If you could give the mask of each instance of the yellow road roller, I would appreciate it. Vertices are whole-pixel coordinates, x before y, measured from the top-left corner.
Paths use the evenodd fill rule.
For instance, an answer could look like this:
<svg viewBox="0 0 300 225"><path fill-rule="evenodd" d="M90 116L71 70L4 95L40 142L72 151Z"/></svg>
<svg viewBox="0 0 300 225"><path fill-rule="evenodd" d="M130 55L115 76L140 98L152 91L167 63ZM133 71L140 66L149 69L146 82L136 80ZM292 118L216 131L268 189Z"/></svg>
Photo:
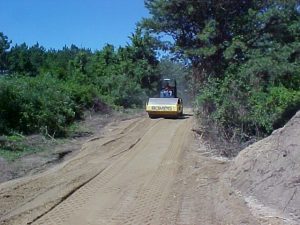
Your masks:
<svg viewBox="0 0 300 225"><path fill-rule="evenodd" d="M146 104L146 111L148 114L150 118L164 117L165 118L177 118L182 117L183 113L183 104L182 99L177 97L177 89L176 80L174 79L164 79L160 82L161 84L160 92L159 94L159 98L149 98L148 102Z"/></svg>

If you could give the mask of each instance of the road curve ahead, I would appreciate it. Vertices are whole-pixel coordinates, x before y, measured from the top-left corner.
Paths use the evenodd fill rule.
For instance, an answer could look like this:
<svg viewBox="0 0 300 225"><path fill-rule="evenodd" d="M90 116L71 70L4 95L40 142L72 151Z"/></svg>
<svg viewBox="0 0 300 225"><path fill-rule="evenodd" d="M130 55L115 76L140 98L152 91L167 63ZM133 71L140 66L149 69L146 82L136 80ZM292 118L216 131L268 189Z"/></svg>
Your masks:
<svg viewBox="0 0 300 225"><path fill-rule="evenodd" d="M187 117L182 119L158 119L152 120L145 118L137 120L109 141L104 144L96 144L97 140L91 143L95 148L110 147L112 153L108 158L113 159L111 163L85 184L79 188L50 210L37 218L29 224L40 225L105 225L120 224L124 225L141 224L159 224L160 213L165 206L165 202L169 195L169 191L179 166L178 161L186 143L186 138L191 127L191 118ZM95 166L97 166L97 158L93 158Z"/></svg>

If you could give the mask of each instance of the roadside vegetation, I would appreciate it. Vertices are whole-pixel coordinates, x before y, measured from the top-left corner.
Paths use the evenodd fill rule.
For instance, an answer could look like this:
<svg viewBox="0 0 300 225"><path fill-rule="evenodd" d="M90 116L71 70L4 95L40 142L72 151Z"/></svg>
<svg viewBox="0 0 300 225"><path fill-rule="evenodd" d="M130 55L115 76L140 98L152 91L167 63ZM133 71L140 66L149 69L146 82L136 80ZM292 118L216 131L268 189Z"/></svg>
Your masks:
<svg viewBox="0 0 300 225"><path fill-rule="evenodd" d="M92 51L88 49L79 48L74 45L58 50L51 49L47 50L38 44L30 47L25 44L10 46L10 42L4 34L0 32L0 49L1 59L0 70L2 74L0 78L0 135L8 135L14 132L29 134L39 132L56 137L67 136L67 128L77 119L81 119L84 111L88 109L105 112L111 109L134 108L143 105L147 95L151 95L156 89L156 83L159 79L157 68L158 62L155 51L155 40L146 33L137 30L131 37L131 43L124 47L117 48L108 44L102 50Z"/></svg>
<svg viewBox="0 0 300 225"><path fill-rule="evenodd" d="M0 32L0 136L2 140L0 147L2 155L8 155L7 159L21 154L21 150L28 151L27 147L17 143L23 141L13 141L14 134L25 135L40 133L48 137L65 137L69 135L70 126L77 120L83 119L84 112L88 110L103 113L108 113L114 110L125 110L129 108L143 107L148 95L153 95L157 87L157 82L160 78L158 71L158 61L156 57L156 41L149 34L137 29L135 33L131 35L129 44L124 47L118 47L108 44L100 50L93 51L73 45L59 50L53 49L46 49L38 44L29 47L25 43L12 46L8 37Z"/></svg>
<svg viewBox="0 0 300 225"><path fill-rule="evenodd" d="M216 137L231 142L246 143L269 134L275 129L283 126L300 107L300 8L299 1L294 0L286 1L277 0L265 1L258 0L248 1L233 0L229 1L217 0L209 1L145 0L146 6L149 10L151 17L140 22L143 27L157 36L168 35L173 41L165 41L163 46L192 68L192 81L195 98L195 109L202 127L205 131L214 132ZM226 155L233 155L237 152L227 152Z"/></svg>
<svg viewBox="0 0 300 225"><path fill-rule="evenodd" d="M8 136L1 136L0 139L0 156L4 158L9 161L12 161L27 154L34 153L35 153L42 150L40 149L30 145L25 141L25 137L19 134L12 134Z"/></svg>

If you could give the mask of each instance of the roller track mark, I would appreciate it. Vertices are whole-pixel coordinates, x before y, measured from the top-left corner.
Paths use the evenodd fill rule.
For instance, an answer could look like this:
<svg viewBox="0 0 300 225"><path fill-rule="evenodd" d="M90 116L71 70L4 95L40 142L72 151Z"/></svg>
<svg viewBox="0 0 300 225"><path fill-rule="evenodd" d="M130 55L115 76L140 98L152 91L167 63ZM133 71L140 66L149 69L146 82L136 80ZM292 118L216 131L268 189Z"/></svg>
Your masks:
<svg viewBox="0 0 300 225"><path fill-rule="evenodd" d="M51 211L55 209L55 208L69 197L75 192L82 187L92 180L102 172L103 170L99 172L96 175L89 179L85 182L80 185L76 188L72 190L68 193L62 198L61 199L61 200L51 207L49 210L37 217L32 221L27 223L27 225L31 225L32 224L39 219L47 214Z"/></svg>
<svg viewBox="0 0 300 225"><path fill-rule="evenodd" d="M164 202L168 195L168 190L171 184L178 165L176 161L182 148L183 142L179 145L173 141L165 155L163 159L161 164L150 180L145 184L139 192L135 200L132 205L125 210L120 214L113 218L113 222L109 223L106 220L104 224L122 224L126 225L139 224L152 224L152 222L158 222L154 224L159 224L158 220L157 215L159 211L163 206ZM180 140L184 140L186 132L178 132L173 139L179 138ZM180 131L180 127L178 130Z"/></svg>
<svg viewBox="0 0 300 225"><path fill-rule="evenodd" d="M96 137L91 139L86 142L82 148L84 150L86 150L88 146L90 146L89 142L96 142L97 139L98 141L98 147L107 147L111 145L111 144L120 140L126 136L129 135L130 132L134 131L135 128L143 123L144 123L144 119L140 120L137 120L133 122L130 124L120 132L111 134L110 137L111 138L103 137ZM85 157L89 157L90 152L86 152L86 154L82 154L81 157L74 158L72 161L72 163L82 160ZM126 133L124 132L127 131L127 133L126 135L122 135ZM68 166L70 166L67 164L63 167Z"/></svg>
<svg viewBox="0 0 300 225"><path fill-rule="evenodd" d="M136 153L131 151L125 153L121 157L117 159L115 163L108 167L98 176L97 176L85 185L83 186L66 199L61 204L56 207L51 211L44 216L37 220L33 224L42 224L57 225L68 224L67 221L70 216L76 214L75 212L80 211L85 204L92 198L95 193L100 191L111 179L113 177L119 174L124 168L130 160L130 159L134 158ZM159 125L159 121L155 122L150 128L143 136L147 135L151 130L155 128L155 126ZM137 151L141 150L135 148L136 152Z"/></svg>
<svg viewBox="0 0 300 225"><path fill-rule="evenodd" d="M124 153L125 152L126 152L132 149L141 139L142 138L140 138L136 140L133 144L129 146L130 147L118 153L114 154L111 156L109 157L111 158L115 157Z"/></svg>

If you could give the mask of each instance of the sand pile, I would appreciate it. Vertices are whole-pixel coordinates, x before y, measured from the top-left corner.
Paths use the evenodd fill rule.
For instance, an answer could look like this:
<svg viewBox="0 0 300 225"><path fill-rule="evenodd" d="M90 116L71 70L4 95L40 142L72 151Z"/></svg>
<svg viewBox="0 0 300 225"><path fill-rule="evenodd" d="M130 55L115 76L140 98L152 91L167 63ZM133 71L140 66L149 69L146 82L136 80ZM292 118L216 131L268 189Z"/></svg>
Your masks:
<svg viewBox="0 0 300 225"><path fill-rule="evenodd" d="M284 127L275 131L268 137L244 149L234 160L228 174L232 187L243 195L246 201L251 208L259 214L265 214L270 216L287 218L287 223L295 222L300 224L300 110Z"/></svg>

